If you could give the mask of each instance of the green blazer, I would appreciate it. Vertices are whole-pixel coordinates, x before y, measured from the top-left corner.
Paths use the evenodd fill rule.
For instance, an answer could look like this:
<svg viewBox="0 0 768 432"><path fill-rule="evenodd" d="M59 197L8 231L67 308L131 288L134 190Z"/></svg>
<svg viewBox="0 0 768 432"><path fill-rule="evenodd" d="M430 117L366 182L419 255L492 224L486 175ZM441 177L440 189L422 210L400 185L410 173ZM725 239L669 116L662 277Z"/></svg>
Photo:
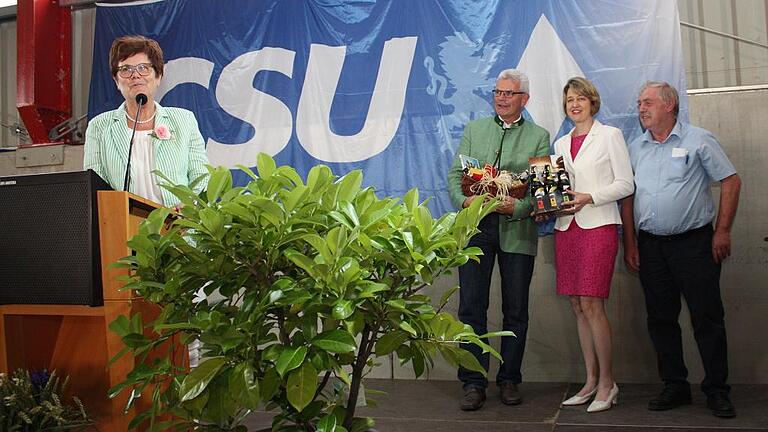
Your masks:
<svg viewBox="0 0 768 432"><path fill-rule="evenodd" d="M167 108L155 103L156 111L155 126L167 125L171 133L171 138L166 140L152 138L155 150L155 169L170 179L173 184L188 185L198 177L208 173L205 166L208 162L204 142L193 113L183 108ZM90 120L87 128L84 152L84 170L92 169L116 190L122 190L128 157L128 150L131 131L127 127L124 103L115 110L102 113ZM178 204L179 200L166 189L161 188L164 204L169 207ZM205 188L208 180L207 176L195 186L195 191L199 192ZM128 191L134 191L134 184L132 180ZM164 181L156 176L156 181L160 184Z"/></svg>
<svg viewBox="0 0 768 432"><path fill-rule="evenodd" d="M485 163L493 164L500 146L503 130L496 122L494 116L470 122L466 125L459 147L448 175L448 187L451 200L455 207L460 209L465 199L460 186L462 171L459 155L462 154L476 158L482 167ZM545 156L550 153L549 134L546 130L528 121L524 121L517 125L512 125L505 135L500 162L500 169L519 173L529 168L528 159L534 156ZM497 214L488 217L499 217L500 245L502 251L536 256L537 249L537 225L529 216L533 209L531 196L527 196L515 202L514 214L510 216Z"/></svg>

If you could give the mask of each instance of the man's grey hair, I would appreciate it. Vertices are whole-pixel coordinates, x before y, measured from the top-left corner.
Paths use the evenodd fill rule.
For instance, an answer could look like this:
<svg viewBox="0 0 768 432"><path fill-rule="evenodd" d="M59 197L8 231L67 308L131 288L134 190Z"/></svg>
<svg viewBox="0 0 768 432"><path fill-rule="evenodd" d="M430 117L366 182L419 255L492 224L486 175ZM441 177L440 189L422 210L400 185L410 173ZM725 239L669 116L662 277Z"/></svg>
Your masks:
<svg viewBox="0 0 768 432"><path fill-rule="evenodd" d="M527 93L529 92L529 80L526 74L518 70L514 69L508 69L501 71L496 80L506 80L515 81L520 83L520 87L519 91Z"/></svg>
<svg viewBox="0 0 768 432"><path fill-rule="evenodd" d="M679 111L679 96L677 90L672 86L668 83L663 81L648 81L640 88L640 94L644 91L649 88L655 88L659 89L659 94L661 99L665 103L674 102L674 113L677 118Z"/></svg>

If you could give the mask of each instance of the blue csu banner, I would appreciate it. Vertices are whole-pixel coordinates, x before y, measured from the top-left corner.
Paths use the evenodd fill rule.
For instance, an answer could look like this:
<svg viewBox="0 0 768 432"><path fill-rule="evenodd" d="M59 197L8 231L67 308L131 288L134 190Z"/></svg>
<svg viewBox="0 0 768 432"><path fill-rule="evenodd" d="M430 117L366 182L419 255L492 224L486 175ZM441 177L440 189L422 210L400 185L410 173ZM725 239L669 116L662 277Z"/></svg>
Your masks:
<svg viewBox="0 0 768 432"><path fill-rule="evenodd" d="M550 131L553 140L571 128L562 110L562 86L571 76L585 76L594 82L603 97L599 120L622 129L628 141L641 133L636 113L637 91L645 80L667 80L684 94L686 89L676 2L665 0L564 1L481 0L396 0L388 1L292 0L169 0L98 5L89 116L117 107L123 101L108 70L108 50L115 36L139 34L157 39L165 52L165 76L156 97L163 105L190 108L198 118L211 163L233 168L237 165L253 166L258 152L273 154L279 164L291 164L304 176L314 164L327 164L338 174L362 168L366 185L374 186L380 195L401 196L412 187L419 187L422 199L431 196L430 209L436 214L454 210L447 196L446 176L466 122L493 113L491 89L500 70L518 67L530 77L530 97L525 116ZM236 174L235 182L246 183L246 175ZM681 111L685 117L688 103L683 96Z"/></svg>

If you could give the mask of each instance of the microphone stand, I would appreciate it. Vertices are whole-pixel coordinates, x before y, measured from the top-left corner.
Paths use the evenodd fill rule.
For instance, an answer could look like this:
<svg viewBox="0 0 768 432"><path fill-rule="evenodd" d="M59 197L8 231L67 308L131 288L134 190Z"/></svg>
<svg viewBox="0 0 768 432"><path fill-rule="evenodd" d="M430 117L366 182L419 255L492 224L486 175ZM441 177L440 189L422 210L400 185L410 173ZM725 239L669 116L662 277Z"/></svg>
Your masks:
<svg viewBox="0 0 768 432"><path fill-rule="evenodd" d="M125 175L123 191L128 191L129 181L130 183L130 177L131 159L133 143L138 122L140 118L139 116L143 105L145 103L146 97L142 98L139 96L144 96L143 94L139 94L136 98L137 104L137 109L134 124L132 128L132 132L129 144L128 158Z"/></svg>

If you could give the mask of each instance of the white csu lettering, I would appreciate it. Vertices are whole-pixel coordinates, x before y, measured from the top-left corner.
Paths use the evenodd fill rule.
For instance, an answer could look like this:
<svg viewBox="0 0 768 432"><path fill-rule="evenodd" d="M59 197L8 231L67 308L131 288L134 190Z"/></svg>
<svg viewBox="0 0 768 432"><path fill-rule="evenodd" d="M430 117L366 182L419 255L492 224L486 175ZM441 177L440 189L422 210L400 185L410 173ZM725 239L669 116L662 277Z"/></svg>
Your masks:
<svg viewBox="0 0 768 432"><path fill-rule="evenodd" d="M403 111L407 86L418 37L392 38L385 42L366 120L361 130L353 135L338 135L330 129L330 110L340 77L346 52L346 46L334 47L317 44L311 44L305 79L299 100L296 118L296 133L299 142L312 157L327 162L351 162L365 160L385 150L397 131ZM243 143L224 143L208 138L207 151L211 164L232 168L239 164L248 165L254 163L258 151L276 155L288 144L293 130L293 117L288 107L277 98L253 87L253 77L260 71L274 71L292 79L295 52L281 48L267 47L240 55L222 70L215 91L217 102L226 113L252 126L255 130L251 138ZM209 90L214 65L208 60L192 57L171 60L165 67L165 75L156 99L160 101L165 94L179 84L195 83Z"/></svg>

